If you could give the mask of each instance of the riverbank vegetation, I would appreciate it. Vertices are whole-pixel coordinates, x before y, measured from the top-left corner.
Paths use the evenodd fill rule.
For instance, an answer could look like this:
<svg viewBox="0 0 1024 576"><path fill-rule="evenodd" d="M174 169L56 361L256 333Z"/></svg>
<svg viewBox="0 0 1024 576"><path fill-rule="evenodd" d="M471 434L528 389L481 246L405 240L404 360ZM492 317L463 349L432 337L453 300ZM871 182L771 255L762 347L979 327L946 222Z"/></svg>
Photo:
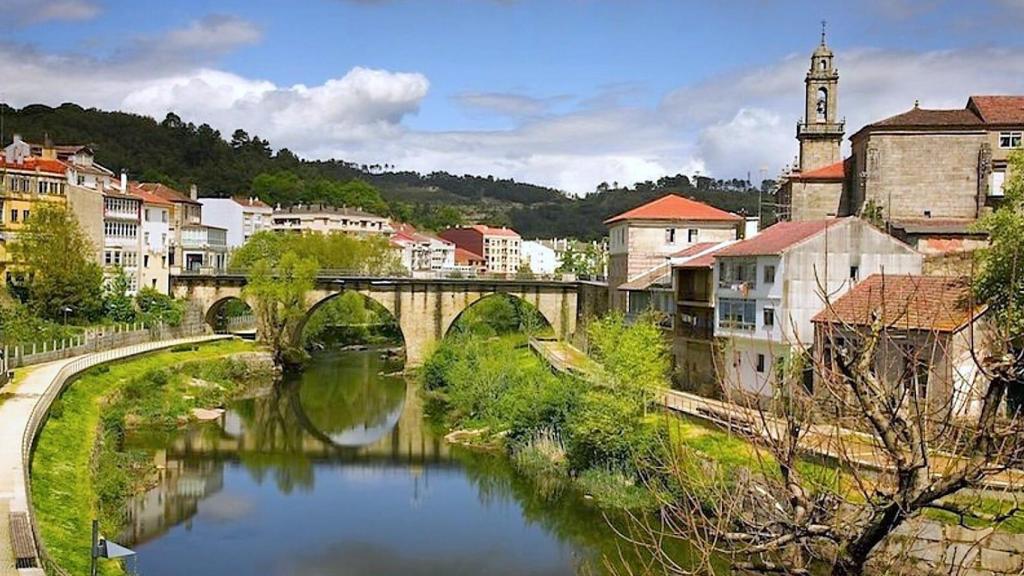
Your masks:
<svg viewBox="0 0 1024 576"><path fill-rule="evenodd" d="M122 527L126 499L149 486L155 471L151 453L124 448L125 433L131 430L168 430L191 420L193 408L216 408L255 383L268 381L271 375L231 356L254 351L252 343L233 340L167 350L117 363L92 368L79 377L53 405L49 418L38 440L32 463L32 496L43 541L52 557L70 574L88 574L90 521L99 518L104 535L116 535ZM104 563L104 573L115 574L119 572L113 563Z"/></svg>
<svg viewBox="0 0 1024 576"><path fill-rule="evenodd" d="M620 316L611 316L590 326L591 344L601 357L623 359L624 370L609 370L590 380L555 374L526 347L526 335L507 331L482 337L483 328L460 329L444 341L422 370L424 389L433 410L441 415L446 425L475 443L506 448L517 468L554 492L570 484L602 506L612 508L652 508L657 502L650 488L665 489L654 464L667 439L668 428L654 408L656 386L665 382L668 364L664 343L658 331L644 323L627 325Z"/></svg>

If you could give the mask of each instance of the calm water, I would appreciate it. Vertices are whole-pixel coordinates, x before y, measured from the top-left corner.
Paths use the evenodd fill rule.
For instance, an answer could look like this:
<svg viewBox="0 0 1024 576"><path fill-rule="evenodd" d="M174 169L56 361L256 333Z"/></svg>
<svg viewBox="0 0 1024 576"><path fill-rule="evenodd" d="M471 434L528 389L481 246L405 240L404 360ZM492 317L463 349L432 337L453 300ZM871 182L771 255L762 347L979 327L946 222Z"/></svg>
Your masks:
<svg viewBox="0 0 1024 576"><path fill-rule="evenodd" d="M160 485L131 503L128 525L120 539L138 551L138 569L143 576L253 574L280 575L566 575L601 571L599 557L615 553L616 539L600 514L575 495L547 496L511 471L505 458L451 448L425 424L417 391L401 377L384 375L398 369L372 352L345 352L320 355L303 374L270 396L236 402L221 420L184 431L171 438L131 438L130 442L155 449L164 471Z"/></svg>

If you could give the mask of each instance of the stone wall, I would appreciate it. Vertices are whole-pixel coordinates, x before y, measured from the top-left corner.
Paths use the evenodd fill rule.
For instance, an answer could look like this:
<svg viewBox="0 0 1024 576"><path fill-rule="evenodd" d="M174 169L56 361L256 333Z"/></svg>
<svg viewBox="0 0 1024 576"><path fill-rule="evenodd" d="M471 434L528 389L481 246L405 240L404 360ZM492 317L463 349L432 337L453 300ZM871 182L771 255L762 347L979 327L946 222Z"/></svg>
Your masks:
<svg viewBox="0 0 1024 576"><path fill-rule="evenodd" d="M929 217L924 213L929 210L931 218L975 218L978 212L978 167L980 150L987 138L985 133L920 133L870 134L865 146L855 146L855 171L867 170L862 201L872 201L883 209L884 217L898 219Z"/></svg>
<svg viewBox="0 0 1024 576"><path fill-rule="evenodd" d="M918 574L959 574L965 576L1001 576L1018 575L1024 572L1024 535L997 531L992 528L973 529L953 524L943 524L933 520L917 519L905 524L890 538L880 558L886 558L900 568L901 573ZM886 563L883 559L876 568L877 573L888 573L890 569L880 567Z"/></svg>
<svg viewBox="0 0 1024 576"><path fill-rule="evenodd" d="M785 185L789 187L788 195L791 205L791 213L790 220L795 221L820 219L844 215L841 211L843 192L843 181L807 181L791 180Z"/></svg>

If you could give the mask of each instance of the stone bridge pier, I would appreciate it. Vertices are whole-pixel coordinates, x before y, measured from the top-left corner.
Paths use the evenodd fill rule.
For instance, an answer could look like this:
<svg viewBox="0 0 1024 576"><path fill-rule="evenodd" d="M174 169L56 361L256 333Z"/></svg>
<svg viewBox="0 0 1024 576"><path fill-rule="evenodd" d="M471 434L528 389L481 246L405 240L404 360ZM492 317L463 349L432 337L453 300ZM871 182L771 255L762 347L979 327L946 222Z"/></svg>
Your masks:
<svg viewBox="0 0 1024 576"><path fill-rule="evenodd" d="M397 321L405 341L407 364L421 365L433 348L444 336L461 313L481 299L493 294L506 294L520 299L536 307L560 338L569 340L586 320L585 316L607 308L606 292L575 282L516 280L375 278L320 277L307 299L307 318L319 307L345 291L357 292L373 300L389 311ZM211 324L219 306L232 299L243 299L245 277L240 275L207 276L203 275L183 275L172 277L172 292L175 297L188 298L199 308Z"/></svg>

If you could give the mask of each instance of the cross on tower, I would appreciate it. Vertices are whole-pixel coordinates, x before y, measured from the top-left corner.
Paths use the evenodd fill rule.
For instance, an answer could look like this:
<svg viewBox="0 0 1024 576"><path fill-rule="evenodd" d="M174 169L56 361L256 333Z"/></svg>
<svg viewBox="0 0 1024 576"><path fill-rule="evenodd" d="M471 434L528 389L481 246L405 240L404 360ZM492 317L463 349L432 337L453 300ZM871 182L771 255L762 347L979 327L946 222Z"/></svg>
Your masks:
<svg viewBox="0 0 1024 576"><path fill-rule="evenodd" d="M826 29L827 21L823 19L822 21L821 19L821 45L825 45L826 41L825 39L826 37Z"/></svg>

